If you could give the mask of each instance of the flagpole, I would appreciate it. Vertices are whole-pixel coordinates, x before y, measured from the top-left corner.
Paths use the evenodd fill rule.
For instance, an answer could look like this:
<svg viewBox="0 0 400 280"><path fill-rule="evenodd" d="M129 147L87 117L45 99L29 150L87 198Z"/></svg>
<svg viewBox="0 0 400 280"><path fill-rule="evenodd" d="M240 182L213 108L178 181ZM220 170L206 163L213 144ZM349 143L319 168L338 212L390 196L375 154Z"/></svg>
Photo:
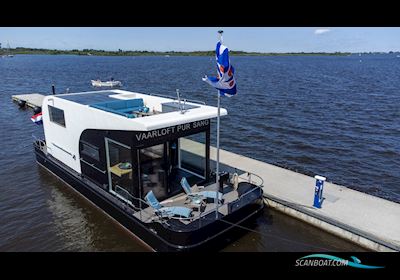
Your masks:
<svg viewBox="0 0 400 280"><path fill-rule="evenodd" d="M220 140L220 92L221 91L217 90L217 94L218 100L217 105L218 103L217 120L217 153L216 172L216 195L215 199L216 207L216 219L218 219L218 214L219 200L218 200L220 176L219 169L219 156L220 146L219 148ZM222 36L223 30L218 30L219 36L219 40L222 45Z"/></svg>

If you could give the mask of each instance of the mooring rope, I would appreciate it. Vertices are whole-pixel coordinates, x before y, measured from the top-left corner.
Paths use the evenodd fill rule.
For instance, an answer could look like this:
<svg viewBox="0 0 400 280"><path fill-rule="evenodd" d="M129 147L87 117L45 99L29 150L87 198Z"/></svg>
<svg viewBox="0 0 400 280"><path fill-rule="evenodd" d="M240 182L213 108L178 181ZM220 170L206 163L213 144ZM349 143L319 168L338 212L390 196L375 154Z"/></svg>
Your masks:
<svg viewBox="0 0 400 280"><path fill-rule="evenodd" d="M224 222L236 227L252 232L262 235L262 236L271 237L285 241L291 243L311 247L317 249L321 249L327 251L333 251L329 249L324 247L318 246L313 245L301 242L295 241L285 238L273 235L274 234L269 234L259 231L246 227L236 224L226 221L221 219L220 221Z"/></svg>

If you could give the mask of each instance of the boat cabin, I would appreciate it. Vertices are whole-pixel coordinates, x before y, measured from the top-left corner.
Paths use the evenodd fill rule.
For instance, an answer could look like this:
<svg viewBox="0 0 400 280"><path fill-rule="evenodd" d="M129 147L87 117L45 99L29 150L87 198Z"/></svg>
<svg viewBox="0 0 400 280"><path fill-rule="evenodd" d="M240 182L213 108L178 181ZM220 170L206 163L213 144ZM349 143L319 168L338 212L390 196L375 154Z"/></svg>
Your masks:
<svg viewBox="0 0 400 280"><path fill-rule="evenodd" d="M126 200L131 196L143 198L150 189L161 201L182 191L179 178L186 177L190 184L202 184L210 178L209 156L210 152L210 119L216 117L217 112L216 108L197 103L178 101L173 99L119 90L110 90L47 96L43 103L43 121L48 153L97 185ZM226 110L222 109L220 115L227 115Z"/></svg>

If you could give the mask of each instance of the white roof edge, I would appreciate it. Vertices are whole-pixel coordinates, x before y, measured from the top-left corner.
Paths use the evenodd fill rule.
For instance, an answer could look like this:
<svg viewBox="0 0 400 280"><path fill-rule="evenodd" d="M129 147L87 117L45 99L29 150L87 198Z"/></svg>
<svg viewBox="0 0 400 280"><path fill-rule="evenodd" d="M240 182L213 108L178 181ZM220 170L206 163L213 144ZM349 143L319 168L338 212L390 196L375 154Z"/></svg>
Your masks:
<svg viewBox="0 0 400 280"><path fill-rule="evenodd" d="M215 109L215 112L203 112L200 114L188 115L182 114L178 111L157 115L149 117L146 117L146 119L153 118L161 119L161 121L151 122L147 121L143 118L144 119L138 119L137 123L141 125L146 132L151 130L183 124L198 121L209 119L217 117L217 113ZM224 116L228 114L226 109L221 108L220 113L221 116ZM166 114L170 114L168 119L165 118Z"/></svg>
<svg viewBox="0 0 400 280"><path fill-rule="evenodd" d="M140 131L148 131L183 124L198 121L209 119L217 117L217 107L189 102L185 102L187 104L199 106L198 108L188 109L183 115L180 111L176 111L153 115L141 118L128 118L92 107L90 105L82 104L67 99L63 99L62 96L69 95L84 94L90 92L77 92L79 93L74 93L54 95L50 95L46 96L43 102L47 102L47 99L56 98L57 100L61 100L79 108L86 108L104 116L111 114L115 122L119 122L114 126L122 129ZM145 93L141 93L116 89L111 90L104 90L108 92L113 92L117 94L126 93L136 93L146 95ZM229 114L225 108L220 108L220 115L223 116ZM168 100L168 98L156 96L151 96L164 100ZM106 129L110 129L110 125L106 125ZM172 97L170 101L176 101ZM100 91L89 91L92 92L102 92Z"/></svg>

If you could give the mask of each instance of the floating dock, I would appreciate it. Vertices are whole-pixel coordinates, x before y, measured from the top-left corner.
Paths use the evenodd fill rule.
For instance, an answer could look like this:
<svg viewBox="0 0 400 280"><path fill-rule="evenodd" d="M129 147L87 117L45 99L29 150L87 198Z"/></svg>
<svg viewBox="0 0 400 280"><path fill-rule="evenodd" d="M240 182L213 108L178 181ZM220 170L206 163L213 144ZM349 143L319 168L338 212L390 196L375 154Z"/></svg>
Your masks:
<svg viewBox="0 0 400 280"><path fill-rule="evenodd" d="M24 94L16 95L12 95L12 100L16 102L23 101L25 102L26 106L33 108L37 107L40 108L41 108L43 100L45 97L45 95L36 93L31 93L29 94Z"/></svg>
<svg viewBox="0 0 400 280"><path fill-rule="evenodd" d="M312 177L301 174L279 167L233 153L220 149L220 163L239 170L244 170L258 175L264 180L264 197L268 206L320 228L342 238L353 242L365 248L375 251L400 251L400 204L350 189L346 187L327 182L324 185L322 209L313 207L314 192L316 180ZM216 149L211 146L211 159L216 161Z"/></svg>

